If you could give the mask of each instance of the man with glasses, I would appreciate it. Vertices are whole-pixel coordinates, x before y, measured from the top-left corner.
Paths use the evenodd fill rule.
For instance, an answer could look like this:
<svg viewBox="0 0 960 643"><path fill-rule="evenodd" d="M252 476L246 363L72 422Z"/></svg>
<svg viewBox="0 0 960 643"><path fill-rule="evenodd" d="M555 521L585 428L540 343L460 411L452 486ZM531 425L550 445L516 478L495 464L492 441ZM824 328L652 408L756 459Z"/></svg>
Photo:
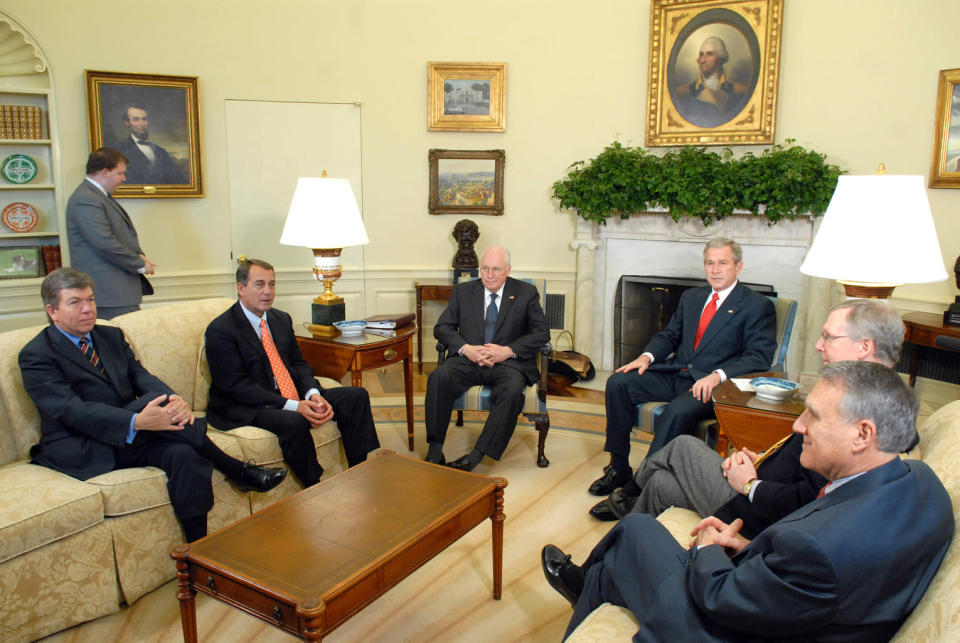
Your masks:
<svg viewBox="0 0 960 643"><path fill-rule="evenodd" d="M434 337L447 348L449 357L429 375L425 400L425 418L428 446L427 462L446 464L443 445L456 398L474 385L485 385L491 388L491 408L476 445L469 453L448 464L453 468L470 472L486 455L498 461L511 438L524 403L524 389L539 379L536 357L540 349L549 339L549 329L536 287L510 277L510 255L503 247L495 246L484 251L480 263L480 279L461 283L454 288L447 307L434 327Z"/></svg>
<svg viewBox="0 0 960 643"><path fill-rule="evenodd" d="M771 446L762 457L744 448L724 460L702 441L690 436L681 436L646 461L632 481L592 508L590 514L600 520L618 520L630 512L657 515L671 506L691 509L704 517L712 514L728 522L738 517L744 521L743 534L750 537L772 523L813 499L825 481L817 474L802 467L799 460L803 438L794 433L784 443ZM857 299L842 302L831 309L815 348L822 354L823 365L846 360L876 362L891 368L897 363L905 330L903 323L895 310L881 301Z"/></svg>

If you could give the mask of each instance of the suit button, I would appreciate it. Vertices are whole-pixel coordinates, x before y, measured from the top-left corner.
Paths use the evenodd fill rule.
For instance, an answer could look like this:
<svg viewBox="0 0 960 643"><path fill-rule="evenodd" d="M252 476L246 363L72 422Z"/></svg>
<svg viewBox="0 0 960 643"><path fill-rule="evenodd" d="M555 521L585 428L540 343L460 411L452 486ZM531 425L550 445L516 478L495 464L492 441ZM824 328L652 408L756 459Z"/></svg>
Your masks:
<svg viewBox="0 0 960 643"><path fill-rule="evenodd" d="M693 364L692 363L688 363L687 368L689 369L693 367Z"/></svg>

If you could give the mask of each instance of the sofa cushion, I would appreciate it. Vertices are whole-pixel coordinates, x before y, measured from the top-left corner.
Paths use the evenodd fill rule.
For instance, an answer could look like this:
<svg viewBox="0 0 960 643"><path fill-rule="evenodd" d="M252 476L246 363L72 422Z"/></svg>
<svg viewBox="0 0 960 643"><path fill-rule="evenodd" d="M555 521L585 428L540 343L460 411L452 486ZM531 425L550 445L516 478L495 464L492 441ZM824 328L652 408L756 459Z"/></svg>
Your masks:
<svg viewBox="0 0 960 643"><path fill-rule="evenodd" d="M243 455L242 459L246 461L252 460L256 465L270 466L282 463L283 457L277 436L271 432L257 427L249 426L244 426L226 431L216 431L234 439L238 442ZM317 449L328 443L340 440L341 436L336 423L332 421L310 431L314 444ZM216 429L210 425L209 429L212 434Z"/></svg>
<svg viewBox="0 0 960 643"><path fill-rule="evenodd" d="M0 509L0 563L87 529L103 521L103 503L97 487L48 468L23 462L17 462L0 468L0 487L4 492L4 501Z"/></svg>
<svg viewBox="0 0 960 643"><path fill-rule="evenodd" d="M608 603L603 603L589 614L587 618L582 621L566 640L567 643L607 643L611 641L630 641L640 627L639 623L634 616L628 609Z"/></svg>
<svg viewBox="0 0 960 643"><path fill-rule="evenodd" d="M34 326L0 333L0 398L5 414L0 421L0 425L4 425L0 442L0 464L10 464L27 458L31 446L39 441L39 434L40 421L38 411L23 387L18 361L18 355L23 346L37 335L46 326Z"/></svg>
<svg viewBox="0 0 960 643"><path fill-rule="evenodd" d="M164 306L148 308L114 318L113 323L124 331L127 340L145 368L169 386L194 408L195 368L202 338L209 322L232 305L235 300L226 298L211 298Z"/></svg>

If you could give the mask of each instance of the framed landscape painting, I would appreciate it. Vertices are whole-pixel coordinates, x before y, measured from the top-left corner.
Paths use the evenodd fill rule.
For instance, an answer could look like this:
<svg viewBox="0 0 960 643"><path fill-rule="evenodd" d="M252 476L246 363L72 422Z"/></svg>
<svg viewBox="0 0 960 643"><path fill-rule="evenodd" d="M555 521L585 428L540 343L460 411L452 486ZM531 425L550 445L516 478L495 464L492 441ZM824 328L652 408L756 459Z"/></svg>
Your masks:
<svg viewBox="0 0 960 643"><path fill-rule="evenodd" d="M428 131L505 132L505 85L506 63L456 63L428 62Z"/></svg>
<svg viewBox="0 0 960 643"><path fill-rule="evenodd" d="M960 69L942 70L939 77L933 152L929 182L930 188L960 188Z"/></svg>
<svg viewBox="0 0 960 643"><path fill-rule="evenodd" d="M649 146L744 144L768 144L774 141L778 91L783 0L652 0L646 142Z"/></svg>
<svg viewBox="0 0 960 643"><path fill-rule="evenodd" d="M503 174L505 155L504 150L489 150L479 151L431 149L428 154L430 178L430 186L428 208L430 214L478 214L503 215Z"/></svg>

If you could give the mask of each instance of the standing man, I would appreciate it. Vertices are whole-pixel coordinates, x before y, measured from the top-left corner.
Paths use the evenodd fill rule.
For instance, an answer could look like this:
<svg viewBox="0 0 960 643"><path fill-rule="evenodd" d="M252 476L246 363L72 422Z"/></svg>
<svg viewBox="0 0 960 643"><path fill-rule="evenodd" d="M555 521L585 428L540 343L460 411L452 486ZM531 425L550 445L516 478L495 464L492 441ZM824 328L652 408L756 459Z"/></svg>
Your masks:
<svg viewBox="0 0 960 643"><path fill-rule="evenodd" d="M647 453L648 458L678 435L692 433L698 421L713 414L711 395L714 389L728 378L769 369L776 346L776 314L772 301L737 282L742 269L742 249L734 240L718 238L707 242L703 252L705 273L709 285L686 290L681 296L678 307L667 326L652 338L639 357L617 369L607 382L605 392L607 417L605 450L611 454L611 464L589 488L591 495L605 496L632 479L632 471L629 465L630 433L634 425L637 404L655 401L669 402L655 423L655 437Z"/></svg>
<svg viewBox="0 0 960 643"><path fill-rule="evenodd" d="M52 271L42 282L41 295L51 324L22 348L18 359L24 386L39 411L41 439L30 451L32 462L83 480L117 469L145 466L159 467L168 477L167 487L172 506L189 543L207 534L207 513L214 503L210 477L214 467L242 486L258 491L271 490L283 480L287 470L265 468L243 463L222 452L207 436L204 420L194 418L184 399L140 365L119 328L96 325L97 311L91 277L69 266Z"/></svg>
<svg viewBox="0 0 960 643"><path fill-rule="evenodd" d="M140 246L137 233L128 214L111 195L125 180L127 158L115 149L103 147L89 155L86 167L87 176L69 198L66 211L67 232L72 266L92 277L96 287L100 318L107 319L139 309L144 289L150 287L144 276L154 274L156 265L147 258Z"/></svg>
<svg viewBox="0 0 960 643"><path fill-rule="evenodd" d="M117 145L117 149L129 159L128 164L127 180L133 184L183 184L188 182L187 176L164 148L149 139L149 117L147 109L139 105L130 105L125 108L123 119L124 124L130 131L130 135L122 139Z"/></svg>
<svg viewBox="0 0 960 643"><path fill-rule="evenodd" d="M641 624L635 640L680 641L802 640L889 641L921 599L946 554L954 529L952 501L935 473L923 462L897 457L915 437L918 402L897 373L882 365L861 360L829 364L805 401L806 409L793 426L803 439L801 464L830 480L819 497L760 532L751 542L739 534L740 520L727 524L715 517L704 518L694 531L695 540L687 550L651 515L629 515L600 541L581 568L555 547L545 546L542 557L549 584L576 604L567 635L602 601L627 607Z"/></svg>
<svg viewBox="0 0 960 643"><path fill-rule="evenodd" d="M600 520L616 520L631 512L657 515L672 506L690 509L705 517L712 514L727 522L740 517L744 522L741 534L751 537L774 522L815 498L825 481L821 476L799 465L803 437L795 433L785 440L772 445L761 456L744 448L724 460L702 441L692 436L679 436L643 463L634 479L592 508L589 513ZM880 363L892 369L897 363L905 331L903 323L895 310L880 300L855 299L842 302L831 309L816 346L822 357L824 366L838 361L864 361Z"/></svg>
<svg viewBox="0 0 960 643"><path fill-rule="evenodd" d="M486 455L498 461L509 442L524 404L524 388L540 378L536 358L540 349L549 339L549 328L541 306L539 293L534 286L509 277L511 266L509 253L503 247L493 246L483 253L480 264L480 279L464 282L454 288L447 307L434 327L434 336L447 348L449 357L429 375L425 403L428 448L427 462L447 463L442 450L455 399L474 385L488 385L491 390L491 409L473 451L448 464L453 468L470 472Z"/></svg>
<svg viewBox="0 0 960 643"><path fill-rule="evenodd" d="M276 433L285 460L305 487L315 485L323 474L310 431L331 420L336 421L341 433L348 463L350 467L366 460L368 452L379 447L367 390L356 387L337 387L324 390L316 380L312 370L303 358L294 333L291 317L286 313L272 307L276 284L273 266L265 261L253 259L241 263L236 272L238 301L209 324L205 334L206 351L211 373L211 383L207 415L209 423L222 431L249 424Z"/></svg>

